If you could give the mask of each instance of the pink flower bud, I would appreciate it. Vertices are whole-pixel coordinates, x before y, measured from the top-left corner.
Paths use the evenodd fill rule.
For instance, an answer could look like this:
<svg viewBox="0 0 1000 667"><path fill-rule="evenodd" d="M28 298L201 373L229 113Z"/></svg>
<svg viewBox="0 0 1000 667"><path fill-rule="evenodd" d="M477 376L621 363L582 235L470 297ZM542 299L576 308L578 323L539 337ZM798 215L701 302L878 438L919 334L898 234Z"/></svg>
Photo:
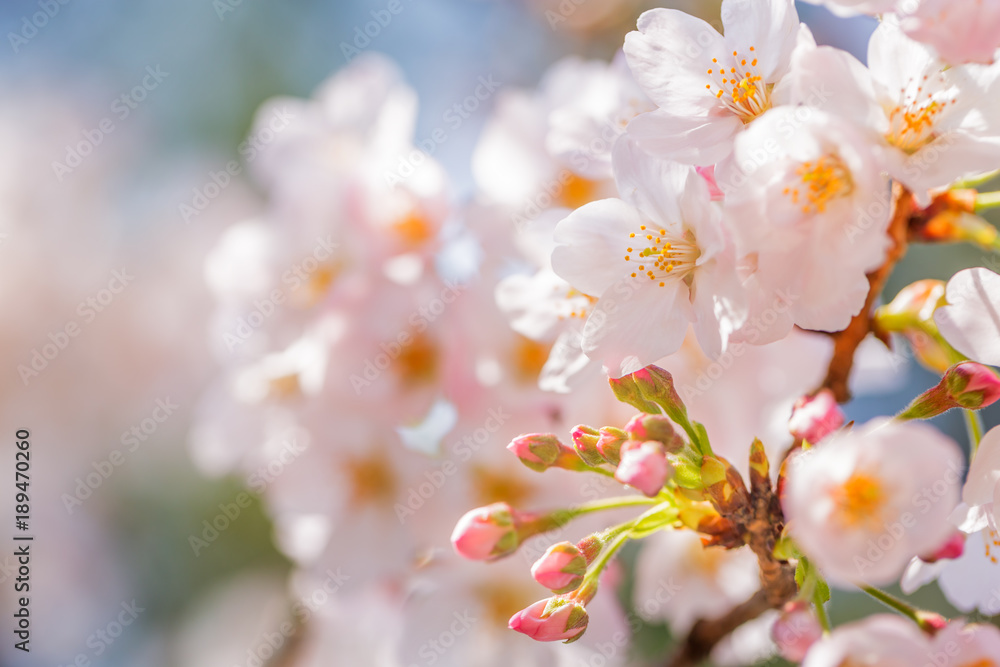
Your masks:
<svg viewBox="0 0 1000 667"><path fill-rule="evenodd" d="M934 553L920 556L920 559L928 563L933 563L943 559L956 559L963 555L966 537L965 533L956 530Z"/></svg>
<svg viewBox="0 0 1000 667"><path fill-rule="evenodd" d="M672 469L667 460L661 444L654 441L640 442L630 441L621 447L621 460L615 472L614 478L622 483L632 486L649 497L655 497L662 489Z"/></svg>
<svg viewBox="0 0 1000 667"><path fill-rule="evenodd" d="M551 642L564 640L567 644L579 638L586 629L589 619L586 609L577 601L555 597L539 601L516 613L509 621L509 628L526 635L537 641Z"/></svg>
<svg viewBox="0 0 1000 667"><path fill-rule="evenodd" d="M677 433L669 419L662 415L638 414L629 421L624 430L627 434L630 440L643 441L653 440L662 443L668 452L677 452L685 445L684 441Z"/></svg>
<svg viewBox="0 0 1000 667"><path fill-rule="evenodd" d="M812 645L822 637L823 631L809 603L798 601L786 604L781 615L772 627L771 634L781 656L792 662L801 662Z"/></svg>
<svg viewBox="0 0 1000 667"><path fill-rule="evenodd" d="M537 471L544 471L555 463L563 446L556 436L548 434L529 434L517 437L507 446L508 450L515 454L527 467Z"/></svg>
<svg viewBox="0 0 1000 667"><path fill-rule="evenodd" d="M897 417L901 419L928 419L954 408L979 409L986 407L1000 399L1000 379L990 368L971 361L966 361L949 368L939 384L920 395Z"/></svg>
<svg viewBox="0 0 1000 667"><path fill-rule="evenodd" d="M514 510L506 503L500 502L474 509L462 516L457 523L451 537L453 547L459 555L472 560L493 560L508 555L517 549L519 542Z"/></svg>
<svg viewBox="0 0 1000 667"><path fill-rule="evenodd" d="M588 465L595 467L603 465L605 461L598 450L597 445L600 436L600 432L596 429L585 425L578 425L572 430L571 435L577 455Z"/></svg>
<svg viewBox="0 0 1000 667"><path fill-rule="evenodd" d="M948 624L948 620L941 615L936 613L922 610L917 610L917 623L921 630L930 636L934 636L940 631L945 629Z"/></svg>
<svg viewBox="0 0 1000 667"><path fill-rule="evenodd" d="M620 460L620 448L628 439L627 435L623 430L613 427L602 427L600 430L600 436L596 445L598 451L604 460L612 465L618 465Z"/></svg>
<svg viewBox="0 0 1000 667"><path fill-rule="evenodd" d="M832 392L826 388L813 395L800 398L793 407L792 415L789 421L789 430L795 437L804 439L810 443L815 444L834 431L840 428L845 423L845 417Z"/></svg>
<svg viewBox="0 0 1000 667"><path fill-rule="evenodd" d="M577 588L583 580L588 564L584 554L577 546L567 541L552 545L540 559L532 566L531 571L533 578L543 586L557 593L567 593Z"/></svg>
<svg viewBox="0 0 1000 667"><path fill-rule="evenodd" d="M951 396L959 406L969 409L981 409L993 404L1000 398L1000 378L989 368L976 362L967 361L958 364L948 370L944 378Z"/></svg>

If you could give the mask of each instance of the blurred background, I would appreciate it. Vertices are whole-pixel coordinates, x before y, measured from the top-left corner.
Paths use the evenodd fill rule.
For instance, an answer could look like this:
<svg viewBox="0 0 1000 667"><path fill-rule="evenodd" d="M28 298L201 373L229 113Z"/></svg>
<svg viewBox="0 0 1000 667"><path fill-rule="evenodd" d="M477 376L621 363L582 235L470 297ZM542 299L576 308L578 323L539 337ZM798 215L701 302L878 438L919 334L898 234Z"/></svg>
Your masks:
<svg viewBox="0 0 1000 667"><path fill-rule="evenodd" d="M510 609L480 592L497 577L487 565L463 565L449 575L462 580L459 593L434 565L455 521L490 485L506 485L495 497L530 497L543 504L551 488L528 492L517 483L478 473L413 521L345 527L323 518L378 490L386 472L356 453L293 462L305 470L284 473L277 423L305 431L311 457L327 441L401 437L408 456L427 457L441 463L441 444L475 435L493 401L491 387L513 392L516 387L483 381L469 403L382 394L361 407L349 391L305 408L266 409L228 401L226 379L284 361L276 351L293 349L291 337L274 330L262 349L243 347L245 354L234 362L219 328L220 304L254 278L245 249L257 242L257 253L279 242L243 222L278 218L273 171L280 162L255 166L245 140L262 127L258 109L275 96L305 99L361 51L393 59L419 101L411 141L430 136L452 107L493 76L503 90L532 89L551 65L568 54L611 61L642 9L673 5L718 24L718 1L648 3L643 0L402 0L399 16L365 38L363 28L386 10L386 0L11 0L0 5L0 299L7 313L0 328L5 359L0 412L9 442L18 428L31 431L31 653L14 651L9 627L15 573L12 541L0 549L1 665L327 665L477 664L473 648L439 653L456 641L452 617L474 593L499 619ZM447 175L447 212L441 226L448 241L426 253L441 275L470 271L457 258L473 256L488 265L491 246L483 238L472 252L467 232L478 224L469 212L478 202L471 164L478 139L499 98L488 98L437 147L434 157ZM871 355L849 416L860 421L895 411L936 380L903 351ZM661 664L671 636L661 622L644 618L632 644L601 654L537 658L539 664ZM987 264L980 252L966 247L913 247L889 286L889 295L917 278L949 278L958 268ZM839 20L817 7L798 7L818 39L862 57L873 23ZM404 547L367 534L399 525L428 538L404 556L410 569L419 561L420 576L357 574ZM366 284L355 297L354 315L367 321L343 335L378 338L380 308L395 297ZM607 614L609 620L628 613L634 549L627 553ZM492 343L489 316L470 309L446 324ZM848 594L837 594L832 605L835 623L873 610L875 606ZM323 498L340 484L332 469L344 465L356 472L349 501ZM506 631L491 636L482 649L502 654L527 649ZM400 431L391 423L399 410L433 433ZM507 437L498 434L474 454L489 468L489 449L501 451ZM349 354L320 356L328 367L362 368ZM960 442L966 442L960 418L937 421ZM595 399L602 404L588 423L603 425L610 395ZM529 559L505 572L527 584ZM926 604L944 604L932 585L916 598ZM532 425L528 407L512 433L546 428ZM276 481L253 472L282 459ZM3 519L13 525L13 500L1 503ZM4 469L13 470L13 447L3 447ZM577 421L551 418L564 435ZM484 290L481 306L492 308L492 290ZM221 280L213 268L221 262L231 271ZM269 392L287 375L268 375ZM463 359L441 362L443 376ZM527 603L544 596L539 588L527 594ZM989 427L1000 417L995 410L985 414Z"/></svg>

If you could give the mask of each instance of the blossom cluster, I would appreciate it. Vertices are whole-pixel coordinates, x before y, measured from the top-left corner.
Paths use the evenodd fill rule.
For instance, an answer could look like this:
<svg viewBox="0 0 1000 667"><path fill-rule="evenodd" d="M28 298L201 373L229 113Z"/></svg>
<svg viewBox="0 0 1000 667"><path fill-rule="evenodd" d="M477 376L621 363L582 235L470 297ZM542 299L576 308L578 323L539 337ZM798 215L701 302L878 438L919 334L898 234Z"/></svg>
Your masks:
<svg viewBox="0 0 1000 667"><path fill-rule="evenodd" d="M907 594L937 577L948 600L962 612L1000 613L996 503L1000 501L1000 429L985 433L977 411L999 400L1000 276L984 267L961 271L948 282L919 280L879 307L886 280L911 243L970 242L992 252L1000 249L995 228L976 214L996 204L996 195L976 191L1000 170L1000 10L985 2L821 2L840 14L879 14L864 64L847 52L817 43L789 0L724 0L721 11L722 30L676 9L644 12L611 66L566 61L551 69L535 95L504 100L477 151L474 166L492 206L502 208L533 247L524 250L536 273L511 275L499 283L496 302L525 337L557 341L542 371L541 387L568 393L604 370L617 397L641 413L611 426L576 426L567 445L552 433L533 433L513 439L509 448L528 468L603 475L640 493L538 514L500 503L472 510L457 523L452 539L455 551L473 560L509 557L525 541L591 512L646 504L645 512L574 542L556 542L531 568L532 577L555 594L514 614L509 627L540 641L578 641L590 626L586 610L613 555L630 539L666 540L686 531L699 535L705 554L742 552L757 562L758 579L734 601L716 591L717 606L694 617L715 621L722 637L771 609L783 609L771 632L783 656L806 665L874 664L885 658L916 665L961 640L962 650L946 654L949 665L1000 665L1000 632L918 609L875 587L901 582ZM748 350L785 347L804 331L826 333L834 348L820 353L827 371L785 408L783 432L772 435L752 422L736 442L723 426L694 420L692 406L718 383L709 381L701 391L667 371L695 349L716 366L715 382ZM895 417L848 425L838 405L851 397L856 353L866 339L888 343L907 340L919 362L942 378ZM908 624L882 616L831 631L825 609L831 587L862 589L909 618ZM964 410L971 441L968 471L961 446L923 421L953 409ZM713 395L737 422L741 403L755 406L760 383L744 381L737 396ZM706 656L703 637L682 646L674 664L690 664ZM663 615L684 632L693 626L689 611ZM640 576L634 599L638 608L653 583Z"/></svg>
<svg viewBox="0 0 1000 667"><path fill-rule="evenodd" d="M510 88L489 74L477 78L466 99L493 106L472 157L473 195L463 199L433 155L472 112L444 114L445 125L417 139L417 98L393 63L372 53L360 56L307 99L278 98L259 110L255 126L274 135L251 165L267 201L258 217L226 229L205 263L205 277L217 300L211 335L221 371L203 401L191 444L194 459L209 473L243 475L274 518L276 544L295 563L290 592L304 600L331 571L343 571L352 611L307 602L306 639L295 664L322 664L332 636L350 645L350 664L510 664L554 664L593 657L622 660L628 630L665 620L678 637L708 628L713 639L682 643L676 665L705 658L736 665L776 652L807 665L867 664L873 643L886 655L932 653L961 640L960 665L999 664L996 630L916 609L875 587L899 582L909 592L935 579L960 611L1000 612L984 580L999 583L1000 429L985 433L976 411L1000 399L1000 276L984 267L962 271L947 281L919 281L879 306L886 280L910 243L970 242L989 250L1000 249L996 229L976 214L998 200L976 190L1000 165L1000 93L996 12L980 2L828 2L837 12L880 12L865 64L843 50L818 45L789 0L723 0L721 29L674 9L644 12L611 63L568 58L554 64L534 90ZM885 380L898 359L882 344L894 340L942 378L897 416L847 424L839 404ZM832 587L860 587L910 617L907 624L881 616L831 630L824 609ZM613 597L620 548L641 539L630 614ZM923 421L954 408L967 414L972 443L969 470L961 446ZM976 24L967 39L944 26ZM527 578L514 553L534 563ZM507 626L541 643L505 633Z"/></svg>

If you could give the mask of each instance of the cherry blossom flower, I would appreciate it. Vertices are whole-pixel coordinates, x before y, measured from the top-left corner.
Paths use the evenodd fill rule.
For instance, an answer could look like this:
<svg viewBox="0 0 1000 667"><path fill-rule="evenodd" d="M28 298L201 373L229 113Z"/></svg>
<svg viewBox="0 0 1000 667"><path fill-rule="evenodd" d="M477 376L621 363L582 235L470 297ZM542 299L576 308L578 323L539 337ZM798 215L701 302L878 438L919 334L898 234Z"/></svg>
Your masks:
<svg viewBox="0 0 1000 667"><path fill-rule="evenodd" d="M793 323L808 329L835 331L843 329L863 306L869 289L866 273L881 265L889 242L885 234L890 212L888 181L880 174L879 164L866 136L849 123L817 109L781 107L768 112L737 138L734 157L742 172L727 177L739 186L730 191L725 202L727 215L737 240L738 255L748 255L755 264L755 276L765 294L787 293L795 296L781 315L786 332Z"/></svg>
<svg viewBox="0 0 1000 667"><path fill-rule="evenodd" d="M891 176L911 190L923 205L929 203L928 191L946 186L959 178L992 170L1000 166L996 147L1000 137L1000 119L991 100L996 97L998 68L978 66L950 67L925 46L907 37L895 20L885 20L876 28L869 42L867 69L846 52L826 47L796 53L785 91L786 101L821 107L833 114L852 120L861 128L867 128L874 143L879 146L885 168ZM817 80L829 87L830 95L815 96Z"/></svg>
<svg viewBox="0 0 1000 667"><path fill-rule="evenodd" d="M912 557L933 551L949 537L953 528L947 520L958 500L963 457L956 444L925 423L876 420L862 428L828 437L817 447L797 455L789 470L783 504L791 535L806 555L812 559L831 583L845 586L862 581L877 586L896 580Z"/></svg>
<svg viewBox="0 0 1000 667"><path fill-rule="evenodd" d="M640 141L644 149L661 157L701 166L712 166L730 154L734 137L748 124L772 107L772 90L786 72L799 36L800 25L792 0L724 0L721 8L724 36L703 20L674 9L653 9L642 14L638 21L638 30L627 34L624 48L628 63L640 87L659 108L636 118L629 125L628 133ZM807 29L803 28L806 43L812 41Z"/></svg>
<svg viewBox="0 0 1000 667"><path fill-rule="evenodd" d="M600 297L584 328L583 347L588 356L601 360L614 378L633 372L678 349L691 323L703 348L713 358L725 349L729 335L742 324L746 314L745 297L719 211L712 202L706 182L692 169L647 156L633 140L621 140L615 150L615 169L621 199L601 200L577 210L556 227L557 246L552 256L553 270L580 291Z"/></svg>
<svg viewBox="0 0 1000 667"><path fill-rule="evenodd" d="M934 320L942 336L959 352L981 363L1000 367L1000 276L984 267L959 271L948 281L945 298L948 304L937 309L934 314Z"/></svg>

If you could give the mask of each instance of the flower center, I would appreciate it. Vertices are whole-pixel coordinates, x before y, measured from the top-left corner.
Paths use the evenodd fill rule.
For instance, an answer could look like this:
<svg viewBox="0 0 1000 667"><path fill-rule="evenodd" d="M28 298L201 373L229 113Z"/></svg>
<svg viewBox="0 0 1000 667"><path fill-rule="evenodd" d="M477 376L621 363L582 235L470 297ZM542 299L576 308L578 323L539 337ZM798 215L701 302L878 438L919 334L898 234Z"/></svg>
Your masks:
<svg viewBox="0 0 1000 667"><path fill-rule="evenodd" d="M637 271L631 273L631 278L637 278L641 272L651 281L657 283L661 287L665 286L668 278L683 280L695 267L700 251L692 234L688 232L681 238L670 235L663 229L655 230L647 229L647 225L641 225L639 231L629 234L629 245L626 250L625 260L637 265Z"/></svg>
<svg viewBox="0 0 1000 667"><path fill-rule="evenodd" d="M474 466L471 472L472 484L477 502L484 505L499 502L506 502L514 506L522 506L534 496L536 489L531 485L524 481L517 471L509 467L499 467L495 465L480 464Z"/></svg>
<svg viewBox="0 0 1000 667"><path fill-rule="evenodd" d="M536 384L543 368L548 359L551 348L551 345L532 340L526 337L518 335L513 352L513 367L514 375L521 383L532 385Z"/></svg>
<svg viewBox="0 0 1000 667"><path fill-rule="evenodd" d="M559 203L568 208L572 209L576 209L594 200L598 189L598 182L589 180L572 173L570 173L564 183L558 197Z"/></svg>
<svg viewBox="0 0 1000 667"><path fill-rule="evenodd" d="M913 81L907 88L913 92L901 91L903 102L888 112L889 122L889 129L886 134L887 142L908 154L912 154L934 140L937 136L934 130L935 123L946 109L957 102L954 94L946 89L948 85L944 75L940 73L933 81L926 74L920 84L914 88Z"/></svg>
<svg viewBox="0 0 1000 667"><path fill-rule="evenodd" d="M355 457L348 457L344 463L344 467L350 487L350 505L355 508L370 505L380 505L385 506L391 504L396 495L397 481L395 473L389 460L384 451L380 450Z"/></svg>
<svg viewBox="0 0 1000 667"><path fill-rule="evenodd" d="M713 79L713 83L706 84L706 89L715 92L716 97L724 103L728 109L738 116L746 125L771 107L770 88L758 73L757 67L758 61L755 56L755 47L751 46L749 55L744 57L734 50L732 60L724 59L729 61L729 70L724 66L709 68L707 72ZM719 65L719 58L712 58L712 64Z"/></svg>
<svg viewBox="0 0 1000 667"><path fill-rule="evenodd" d="M887 500L885 492L879 479L864 473L855 473L838 489L834 493L834 499L837 506L839 517L843 523L849 526L857 526L861 524L873 524L877 525L883 508Z"/></svg>
<svg viewBox="0 0 1000 667"><path fill-rule="evenodd" d="M427 335L423 333L412 334L412 339L410 343L402 346L396 361L397 372L404 386L410 388L432 382L437 376L440 354L435 342Z"/></svg>
<svg viewBox="0 0 1000 667"><path fill-rule="evenodd" d="M802 207L802 212L808 214L823 213L831 201L849 195L853 190L853 184L848 170L836 155L826 155L813 162L803 162L796 168L795 175L801 180L801 186L789 186L784 189L784 195L790 198L791 202Z"/></svg>
<svg viewBox="0 0 1000 667"><path fill-rule="evenodd" d="M434 223L421 213L414 210L392 224L392 230L405 245L412 247L418 247L434 237L437 231Z"/></svg>

